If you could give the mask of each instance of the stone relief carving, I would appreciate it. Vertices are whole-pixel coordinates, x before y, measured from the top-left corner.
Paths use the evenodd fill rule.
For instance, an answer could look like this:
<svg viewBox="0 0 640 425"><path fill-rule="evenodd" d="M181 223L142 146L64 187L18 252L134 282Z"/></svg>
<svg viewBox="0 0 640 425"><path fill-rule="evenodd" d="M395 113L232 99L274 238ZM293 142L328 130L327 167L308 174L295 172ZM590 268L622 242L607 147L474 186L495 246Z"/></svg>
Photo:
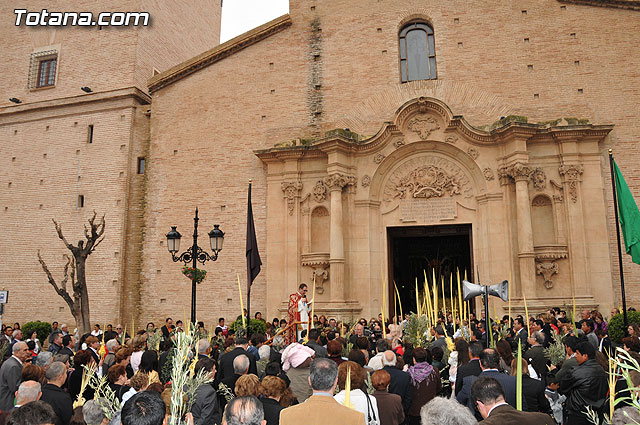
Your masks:
<svg viewBox="0 0 640 425"><path fill-rule="evenodd" d="M281 187L284 193L284 196L287 201L289 215L293 215L293 213L295 206L295 198L298 196L299 192L302 188L302 181L281 181Z"/></svg>
<svg viewBox="0 0 640 425"><path fill-rule="evenodd" d="M558 273L559 269L558 264L554 261L544 261L536 264L536 273L543 276L545 287L550 290L553 286L553 283L551 278L554 274Z"/></svg>
<svg viewBox="0 0 640 425"><path fill-rule="evenodd" d="M535 189L540 190L542 190L546 188L546 175L544 171L540 168L535 168L532 173L531 176Z"/></svg>
<svg viewBox="0 0 640 425"><path fill-rule="evenodd" d="M385 157L385 155L381 153L379 153L374 156L374 161L376 164L380 164L383 160Z"/></svg>
<svg viewBox="0 0 640 425"><path fill-rule="evenodd" d="M325 177L323 181L326 186L333 190L341 189L348 185L355 186L357 182L357 178L352 175L348 175L340 173L335 173L331 175L326 177Z"/></svg>
<svg viewBox="0 0 640 425"><path fill-rule="evenodd" d="M326 198L327 193L327 189L323 182L320 179L315 185L313 189L313 195L315 200L319 203L325 200Z"/></svg>
<svg viewBox="0 0 640 425"><path fill-rule="evenodd" d="M510 179L517 181L529 179L533 171L529 166L524 163L519 162L506 166L499 167L498 174L501 180L502 184L508 183Z"/></svg>
<svg viewBox="0 0 640 425"><path fill-rule="evenodd" d="M405 144L404 139L397 139L397 140L393 142L394 147L398 148L404 145Z"/></svg>
<svg viewBox="0 0 640 425"><path fill-rule="evenodd" d="M448 143L454 144L456 143L458 139L457 136L452 135L447 137L446 136L445 141Z"/></svg>
<svg viewBox="0 0 640 425"><path fill-rule="evenodd" d="M563 165L559 167L559 171L560 175L564 177L564 179L568 186L569 191L569 195L574 204L577 200L578 192L578 182L580 181L580 177L584 169L582 165Z"/></svg>
<svg viewBox="0 0 640 425"><path fill-rule="evenodd" d="M437 121L434 117L430 116L419 116L411 119L408 124L408 128L418 134L422 140L426 140L429 136L434 130L441 129Z"/></svg>
<svg viewBox="0 0 640 425"><path fill-rule="evenodd" d="M553 188L553 200L557 202L562 202L564 198L563 195L563 191L564 191L562 186L554 181L555 180L550 180L551 187Z"/></svg>
<svg viewBox="0 0 640 425"><path fill-rule="evenodd" d="M483 174L485 178L487 181L491 181L494 180L494 174L492 170L492 169L487 167L483 169Z"/></svg>
<svg viewBox="0 0 640 425"><path fill-rule="evenodd" d="M312 283L315 279L316 287L316 291L319 295L324 293L324 283L329 277L329 271L325 268L314 268L311 277Z"/></svg>
<svg viewBox="0 0 640 425"><path fill-rule="evenodd" d="M364 175L362 179L361 184L363 187L367 187L370 186L371 182L371 177L368 175Z"/></svg>
<svg viewBox="0 0 640 425"><path fill-rule="evenodd" d="M471 147L466 152L475 160L479 157L479 153L475 148Z"/></svg>
<svg viewBox="0 0 640 425"><path fill-rule="evenodd" d="M473 186L470 180L457 163L442 157L431 155L416 156L401 164L394 170L386 181L383 193L383 201L388 202L398 199L426 198L461 195L466 198L473 197Z"/></svg>

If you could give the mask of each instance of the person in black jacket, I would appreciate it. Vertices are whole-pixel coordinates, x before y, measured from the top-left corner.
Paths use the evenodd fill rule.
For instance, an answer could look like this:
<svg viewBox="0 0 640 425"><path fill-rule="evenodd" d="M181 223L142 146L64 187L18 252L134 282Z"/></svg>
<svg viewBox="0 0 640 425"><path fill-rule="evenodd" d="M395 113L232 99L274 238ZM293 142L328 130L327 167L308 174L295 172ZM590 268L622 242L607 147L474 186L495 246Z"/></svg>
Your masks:
<svg viewBox="0 0 640 425"><path fill-rule="evenodd" d="M608 385L607 373L602 368L596 361L596 351L592 344L587 340L583 340L578 344L575 355L578 365L569 370L563 377L560 384L559 393L567 396L567 400L565 405L566 413L566 418L565 425L582 425L591 423L585 414L586 410L589 406L597 412L601 411L607 399Z"/></svg>
<svg viewBox="0 0 640 425"><path fill-rule="evenodd" d="M67 370L65 365L60 362L53 362L47 369L45 373L48 383L42 389L42 393L41 400L48 403L53 409L57 418L55 425L68 425L73 415L73 402L68 393L64 392L61 388L65 382L67 377Z"/></svg>
<svg viewBox="0 0 640 425"><path fill-rule="evenodd" d="M222 414L216 391L212 383L205 383L198 387L195 394L195 400L192 406L191 411L196 425L217 424L221 423ZM204 357L199 360L196 364L194 371L196 375L202 370L210 374L212 380L216 373L215 363L212 358Z"/></svg>
<svg viewBox="0 0 640 425"><path fill-rule="evenodd" d="M550 404L545 394L545 385L541 380L534 379L529 376L528 363L526 359L522 359L522 391L523 397L526 402L527 407L526 411L533 412L542 412L553 416ZM517 376L517 359L513 359L510 366L511 370L510 376Z"/></svg>
<svg viewBox="0 0 640 425"><path fill-rule="evenodd" d="M235 342L235 348L222 356L220 359L219 368L220 370L218 379L221 381L228 377L232 377L234 374L233 360L238 356L244 354L249 358L250 364L248 373L257 375L256 359L251 353L247 352L248 340L244 337L238 337Z"/></svg>
<svg viewBox="0 0 640 425"><path fill-rule="evenodd" d="M264 418L267 422L266 425L279 425L279 419L280 413L284 408L279 402L286 390L287 385L283 379L275 376L265 376L262 382L262 390L263 398L261 398L264 410Z"/></svg>
<svg viewBox="0 0 640 425"><path fill-rule="evenodd" d="M465 377L470 376L479 376L482 371L480 364L479 358L481 353L483 349L482 344L476 341L477 342L472 342L469 346L470 361L465 365L458 367L457 372L455 386L455 395L457 396L460 392L463 386L463 381Z"/></svg>
<svg viewBox="0 0 640 425"><path fill-rule="evenodd" d="M407 373L401 370L396 367L396 354L392 351L388 350L384 352L383 361L383 369L389 373L390 377L390 382L388 392L390 393L399 395L402 399L402 403L405 414L411 406L413 399L413 387L411 384L411 376Z"/></svg>

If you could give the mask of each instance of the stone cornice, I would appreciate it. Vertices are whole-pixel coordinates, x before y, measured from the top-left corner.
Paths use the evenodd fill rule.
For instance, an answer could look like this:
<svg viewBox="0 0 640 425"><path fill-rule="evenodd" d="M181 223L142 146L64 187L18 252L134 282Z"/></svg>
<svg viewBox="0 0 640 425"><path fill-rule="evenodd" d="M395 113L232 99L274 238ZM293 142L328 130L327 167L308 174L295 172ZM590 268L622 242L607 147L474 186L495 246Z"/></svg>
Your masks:
<svg viewBox="0 0 640 425"><path fill-rule="evenodd" d="M640 11L640 1L626 0L558 0L559 2L564 3L576 4L580 5L600 7L611 8L616 8Z"/></svg>
<svg viewBox="0 0 640 425"><path fill-rule="evenodd" d="M139 103L145 105L150 104L151 99L147 94L135 87L126 88L67 97L27 103L14 106L8 106L0 109L0 119L6 118L20 114L35 112L45 109L60 109L66 107L72 107L82 105L97 104L101 102L119 100L129 98L133 99Z"/></svg>
<svg viewBox="0 0 640 425"><path fill-rule="evenodd" d="M147 84L151 93L169 85L193 73L225 58L289 27L293 23L289 14L284 15L219 45L197 56L179 64L149 79Z"/></svg>

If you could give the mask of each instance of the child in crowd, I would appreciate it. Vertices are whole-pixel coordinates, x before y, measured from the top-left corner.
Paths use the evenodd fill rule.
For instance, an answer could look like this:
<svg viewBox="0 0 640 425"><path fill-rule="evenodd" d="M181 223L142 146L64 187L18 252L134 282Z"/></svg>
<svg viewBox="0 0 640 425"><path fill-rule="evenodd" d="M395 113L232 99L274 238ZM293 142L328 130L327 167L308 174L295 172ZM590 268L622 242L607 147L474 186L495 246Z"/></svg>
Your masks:
<svg viewBox="0 0 640 425"><path fill-rule="evenodd" d="M554 418L558 424L563 424L563 404L566 399L566 395L560 395L557 391L559 387L559 381L554 373L549 373L546 378L546 382L545 395L549 402L553 413Z"/></svg>

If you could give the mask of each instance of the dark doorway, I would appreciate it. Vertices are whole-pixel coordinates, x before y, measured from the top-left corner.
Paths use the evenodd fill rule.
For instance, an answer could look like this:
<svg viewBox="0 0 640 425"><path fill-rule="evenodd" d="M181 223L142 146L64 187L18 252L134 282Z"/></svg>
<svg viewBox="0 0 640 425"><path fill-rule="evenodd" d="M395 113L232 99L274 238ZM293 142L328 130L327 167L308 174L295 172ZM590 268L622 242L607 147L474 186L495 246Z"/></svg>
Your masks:
<svg viewBox="0 0 640 425"><path fill-rule="evenodd" d="M464 280L465 270L469 280L473 281L472 241L470 224L453 225L400 227L390 227L386 230L388 234L389 274L390 289L389 302L389 311L400 313L398 306L394 302L394 295L393 282L397 285L404 313L417 311L416 294L416 277L420 293L424 294L423 287L425 270L431 287L433 270L435 271L439 297L442 301L442 278L444 278L444 290L447 301L447 311L450 311L450 297L458 297L456 270L460 270L460 279ZM451 276L453 276L453 295L450 286Z"/></svg>

